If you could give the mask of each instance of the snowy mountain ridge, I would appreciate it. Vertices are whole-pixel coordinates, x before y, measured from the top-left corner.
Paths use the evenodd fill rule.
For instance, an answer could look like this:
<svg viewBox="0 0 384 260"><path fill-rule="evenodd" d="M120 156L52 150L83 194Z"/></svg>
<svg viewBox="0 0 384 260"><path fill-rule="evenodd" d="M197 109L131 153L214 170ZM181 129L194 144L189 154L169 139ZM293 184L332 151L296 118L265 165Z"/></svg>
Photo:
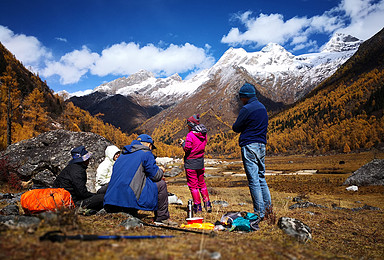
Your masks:
<svg viewBox="0 0 384 260"><path fill-rule="evenodd" d="M177 74L164 78L156 78L153 73L143 70L129 76L120 78L96 87L94 91L104 92L110 95L119 94L126 96L131 96L141 105L170 105L178 103L182 99L191 96L203 85L213 81L221 87L228 86L233 78L241 71L252 77L253 81L268 90L269 98L277 102L293 103L311 90L323 80L330 76L348 59L355 53L362 41L349 35L335 34L319 53L312 53L295 56L276 43L270 43L258 52L247 53L243 48L229 48L214 66L201 72L190 79L184 80Z"/></svg>

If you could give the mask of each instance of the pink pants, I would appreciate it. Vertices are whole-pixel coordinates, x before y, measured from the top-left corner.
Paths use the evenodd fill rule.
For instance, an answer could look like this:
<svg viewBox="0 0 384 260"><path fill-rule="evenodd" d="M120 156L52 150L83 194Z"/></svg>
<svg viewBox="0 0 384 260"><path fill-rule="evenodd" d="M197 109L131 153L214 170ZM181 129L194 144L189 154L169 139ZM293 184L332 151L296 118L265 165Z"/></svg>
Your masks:
<svg viewBox="0 0 384 260"><path fill-rule="evenodd" d="M201 204L201 201L199 191L200 191L202 197L204 202L210 201L209 200L209 196L207 188L205 183L204 176L205 169L191 170L193 169L186 169L186 171L187 183L191 193L193 200L194 204Z"/></svg>

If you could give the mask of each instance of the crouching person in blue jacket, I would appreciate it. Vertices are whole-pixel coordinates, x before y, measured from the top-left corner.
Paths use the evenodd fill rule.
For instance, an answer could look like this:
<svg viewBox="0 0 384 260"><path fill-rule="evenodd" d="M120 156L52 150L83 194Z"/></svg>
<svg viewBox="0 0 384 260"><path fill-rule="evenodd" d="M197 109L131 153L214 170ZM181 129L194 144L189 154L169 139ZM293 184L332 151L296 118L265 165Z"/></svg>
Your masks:
<svg viewBox="0 0 384 260"><path fill-rule="evenodd" d="M132 141L131 144L124 147L120 156L115 162L108 188L104 197L104 207L107 212L126 212L137 216L137 210L154 211L155 215L155 224L170 225L177 225L177 223L169 219L170 217L168 209L168 195L167 186L163 178L163 170L156 165L155 158L151 150L156 148L153 140L149 135L143 134L136 139Z"/></svg>

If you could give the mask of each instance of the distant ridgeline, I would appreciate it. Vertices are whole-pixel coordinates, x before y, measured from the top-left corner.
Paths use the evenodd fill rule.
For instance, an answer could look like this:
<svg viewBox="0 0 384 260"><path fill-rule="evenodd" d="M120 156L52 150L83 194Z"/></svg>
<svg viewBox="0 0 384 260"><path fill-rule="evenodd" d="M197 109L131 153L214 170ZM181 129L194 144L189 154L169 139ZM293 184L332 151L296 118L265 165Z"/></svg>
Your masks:
<svg viewBox="0 0 384 260"><path fill-rule="evenodd" d="M63 99L53 93L46 83L41 80L39 76L29 71L0 43L0 96L1 100L0 107L0 150L4 150L9 144L37 136L41 133L51 130L58 129L64 129L74 131L90 131L105 137L112 142L120 146L130 142L136 135L129 136L113 126L105 123L96 116L92 117L89 113L76 107L70 102L64 102Z"/></svg>

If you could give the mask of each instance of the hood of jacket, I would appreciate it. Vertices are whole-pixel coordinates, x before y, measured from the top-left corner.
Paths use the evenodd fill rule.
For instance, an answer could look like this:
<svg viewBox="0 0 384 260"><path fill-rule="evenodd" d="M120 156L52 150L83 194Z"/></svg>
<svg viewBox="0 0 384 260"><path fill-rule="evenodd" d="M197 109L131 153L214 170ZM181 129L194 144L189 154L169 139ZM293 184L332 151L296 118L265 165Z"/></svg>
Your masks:
<svg viewBox="0 0 384 260"><path fill-rule="evenodd" d="M150 148L146 146L141 144L141 142L137 140L133 140L130 145L124 146L122 152L122 154L126 154L135 152L139 150L146 150L150 151Z"/></svg>
<svg viewBox="0 0 384 260"><path fill-rule="evenodd" d="M200 125L195 125L192 129L192 131L196 137L203 141L206 139L207 130L205 126L202 124L198 124Z"/></svg>
<svg viewBox="0 0 384 260"><path fill-rule="evenodd" d="M118 152L120 152L120 149L117 147L113 145L109 146L108 146L105 151L105 159L107 159L111 161L113 161L113 159L114 155Z"/></svg>

